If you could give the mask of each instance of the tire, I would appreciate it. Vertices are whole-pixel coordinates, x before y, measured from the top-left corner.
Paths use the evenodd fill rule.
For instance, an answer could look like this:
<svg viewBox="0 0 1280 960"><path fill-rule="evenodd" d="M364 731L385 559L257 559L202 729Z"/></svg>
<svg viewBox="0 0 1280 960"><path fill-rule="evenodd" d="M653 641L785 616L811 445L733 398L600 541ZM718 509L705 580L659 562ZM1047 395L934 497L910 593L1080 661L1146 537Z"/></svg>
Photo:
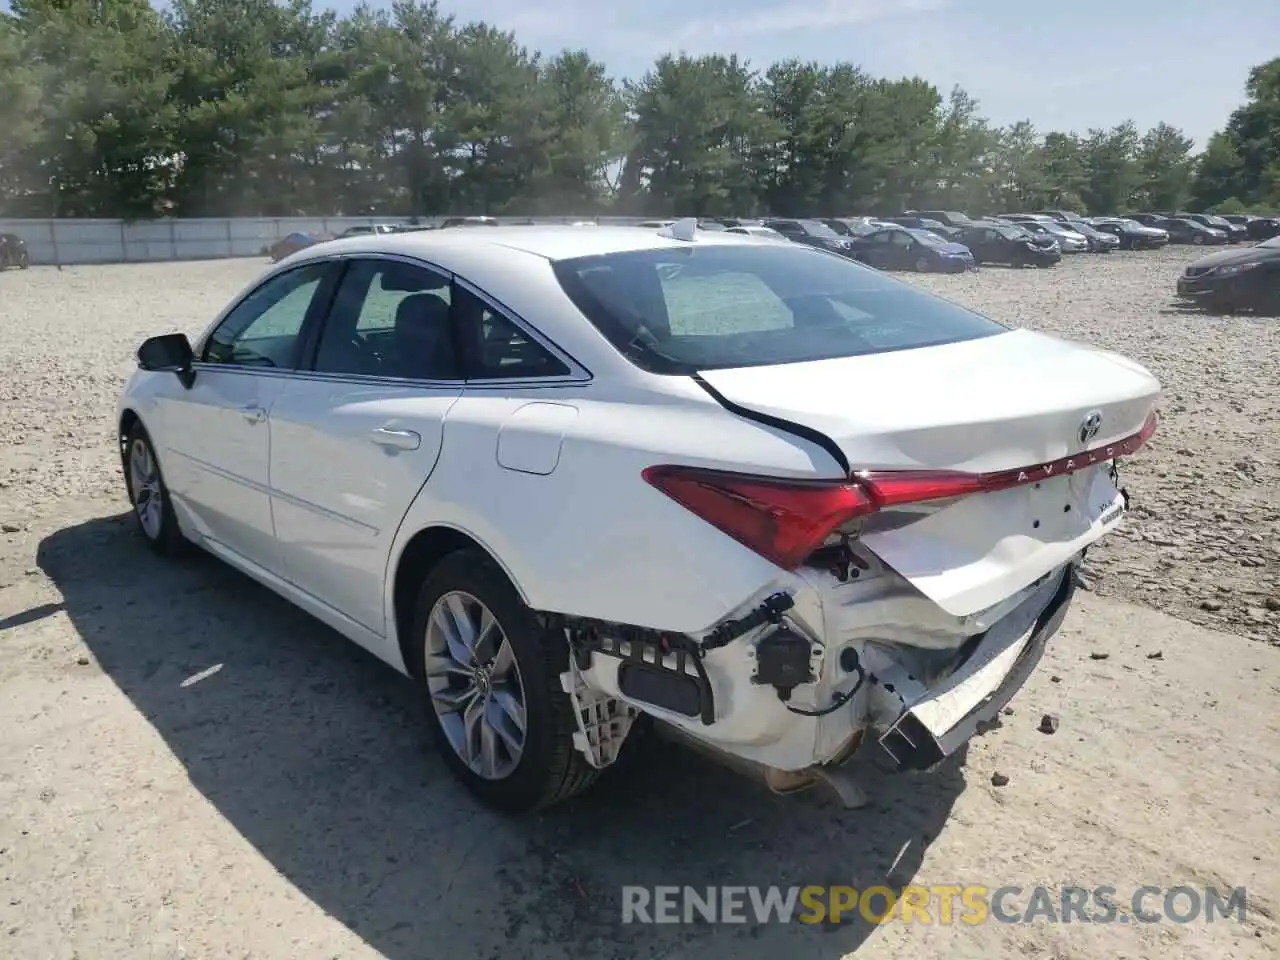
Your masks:
<svg viewBox="0 0 1280 960"><path fill-rule="evenodd" d="M136 423L128 433L122 453L122 464L127 492L138 531L152 550L164 557L181 553L188 543L181 532L153 445L141 423ZM138 471L146 471L146 475L138 475Z"/></svg>
<svg viewBox="0 0 1280 960"><path fill-rule="evenodd" d="M914 262L915 272L924 273L929 271L931 263L928 259L929 258L921 257Z"/></svg>
<svg viewBox="0 0 1280 960"><path fill-rule="evenodd" d="M22 250L19 255L17 263L20 270L26 270L30 268L30 263L29 252L25 250Z"/></svg>
<svg viewBox="0 0 1280 960"><path fill-rule="evenodd" d="M1203 245L1205 241L1203 236L1199 234L1194 234L1191 241L1193 245Z"/></svg>
<svg viewBox="0 0 1280 960"><path fill-rule="evenodd" d="M485 805L506 813L526 813L550 806L587 789L599 773L574 746L573 736L577 729L572 704L560 685L560 676L568 667L568 647L563 638L549 634L522 600L500 567L479 548L468 548L446 555L426 576L417 595L407 666L427 692L429 721L440 752L454 775ZM491 615L498 630L480 653L488 679L481 681L464 673L464 658L439 651L465 652L444 638L454 637L462 613L474 632L483 610ZM509 708L513 697L523 700L524 728L518 750L512 750L509 739L519 732ZM483 697L473 738L466 719L479 696ZM448 668L428 677L428 653L434 668L447 662ZM491 747L488 759L482 755L486 726ZM464 759L461 750L472 750L471 761ZM488 765L488 777L477 768ZM504 638L494 650L494 638Z"/></svg>

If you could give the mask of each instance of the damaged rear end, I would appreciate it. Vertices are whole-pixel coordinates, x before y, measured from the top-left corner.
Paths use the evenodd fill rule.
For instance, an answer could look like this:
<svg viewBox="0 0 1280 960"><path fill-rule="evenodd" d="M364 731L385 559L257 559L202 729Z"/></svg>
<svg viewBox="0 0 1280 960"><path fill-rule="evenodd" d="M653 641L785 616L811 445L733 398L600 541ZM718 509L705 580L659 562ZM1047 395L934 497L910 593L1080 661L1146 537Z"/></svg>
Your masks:
<svg viewBox="0 0 1280 960"><path fill-rule="evenodd" d="M1026 680L1067 613L1075 587L1074 568L1089 547L1121 522L1128 503L1119 481L1119 462L1139 451L1155 431L1158 382L1141 366L1116 355L1023 330L1008 331L948 304L854 278L848 291L837 289L845 275L796 278L755 268L771 289L802 288L787 300L798 325L806 318L826 336L850 335L825 358L703 366L691 376L729 414L810 443L830 459L805 480L767 476L684 462L656 462L643 471L643 480L669 502L772 563L777 576L701 635L669 634L632 626L569 619L563 623L576 656L565 686L581 707L580 747L605 759L641 710L687 741L762 774L774 789L787 790L826 780L853 806L861 799L841 764L870 737L903 769L932 767L986 729ZM735 340L733 351L785 342L786 331ZM664 362L678 355L680 338L661 339ZM853 322L833 317L827 306L859 312ZM710 273L718 258L699 252L704 268ZM689 349L707 357L709 336ZM664 318L645 317L649 333Z"/></svg>

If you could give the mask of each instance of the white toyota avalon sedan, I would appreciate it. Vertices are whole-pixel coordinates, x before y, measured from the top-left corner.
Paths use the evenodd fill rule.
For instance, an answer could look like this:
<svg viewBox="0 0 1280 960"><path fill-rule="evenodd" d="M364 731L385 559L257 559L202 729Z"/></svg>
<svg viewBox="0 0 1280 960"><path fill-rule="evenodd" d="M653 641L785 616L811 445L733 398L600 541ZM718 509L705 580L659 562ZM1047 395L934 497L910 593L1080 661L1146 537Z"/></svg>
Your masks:
<svg viewBox="0 0 1280 960"><path fill-rule="evenodd" d="M535 809L575 794L612 762L641 719L756 774L781 793L825 781L851 807L863 798L843 763L862 742L875 741L899 768L930 768L983 730L1025 681L1068 609L1082 552L1121 521L1127 505L1116 467L1152 436L1159 384L1144 368L1118 355L1000 324L836 254L678 223L657 231L627 227L520 227L372 235L321 243L286 258L240 294L192 345L181 333L147 339L118 409L118 432L127 486L141 534L161 554L196 543L421 682L429 719L450 768L483 802L511 811Z"/></svg>

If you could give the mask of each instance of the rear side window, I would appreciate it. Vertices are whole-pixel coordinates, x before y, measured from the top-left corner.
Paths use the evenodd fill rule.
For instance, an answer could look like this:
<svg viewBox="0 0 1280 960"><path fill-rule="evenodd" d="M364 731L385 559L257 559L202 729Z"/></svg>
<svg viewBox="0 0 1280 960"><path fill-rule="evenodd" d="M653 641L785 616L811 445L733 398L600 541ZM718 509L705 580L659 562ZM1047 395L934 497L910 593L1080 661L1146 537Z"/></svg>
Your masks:
<svg viewBox="0 0 1280 960"><path fill-rule="evenodd" d="M637 366L655 373L686 374L702 370L787 363L878 353L952 343L1006 332L1001 324L846 258L800 246L737 244L622 252L556 262L553 267L563 289L594 326Z"/></svg>

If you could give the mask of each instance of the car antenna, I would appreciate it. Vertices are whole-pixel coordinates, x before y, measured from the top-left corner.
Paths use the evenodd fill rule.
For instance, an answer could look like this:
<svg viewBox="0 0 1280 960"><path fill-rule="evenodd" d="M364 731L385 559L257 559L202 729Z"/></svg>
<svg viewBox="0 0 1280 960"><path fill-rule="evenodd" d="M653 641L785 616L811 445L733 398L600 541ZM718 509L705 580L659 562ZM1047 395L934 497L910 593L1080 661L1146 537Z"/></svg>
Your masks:
<svg viewBox="0 0 1280 960"><path fill-rule="evenodd" d="M688 242L696 242L697 238L698 224L697 218L690 217L677 220L665 227L658 230L658 235L671 239Z"/></svg>

